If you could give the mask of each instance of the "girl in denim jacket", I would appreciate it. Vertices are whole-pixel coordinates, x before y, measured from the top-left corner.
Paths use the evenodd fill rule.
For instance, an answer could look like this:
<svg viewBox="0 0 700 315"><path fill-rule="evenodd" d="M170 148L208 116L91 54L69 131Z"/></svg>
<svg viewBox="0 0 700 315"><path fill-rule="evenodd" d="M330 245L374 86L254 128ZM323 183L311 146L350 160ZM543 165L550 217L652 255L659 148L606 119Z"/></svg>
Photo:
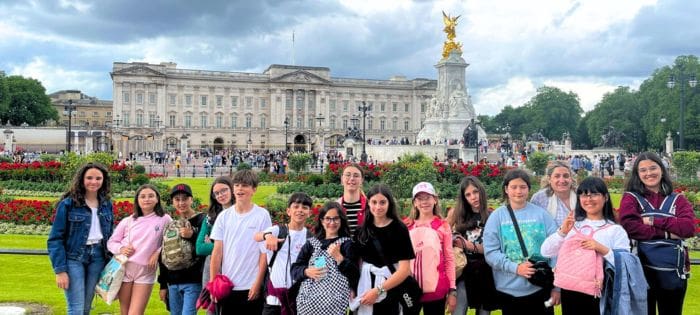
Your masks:
<svg viewBox="0 0 700 315"><path fill-rule="evenodd" d="M64 194L57 206L55 217L47 243L49 255L56 277L57 286L64 291L67 303L67 314L89 314L99 276L107 261L107 252L105 243L113 233L113 215L110 194L111 183L107 168L100 164L91 162L83 165L75 175L69 191Z"/></svg>

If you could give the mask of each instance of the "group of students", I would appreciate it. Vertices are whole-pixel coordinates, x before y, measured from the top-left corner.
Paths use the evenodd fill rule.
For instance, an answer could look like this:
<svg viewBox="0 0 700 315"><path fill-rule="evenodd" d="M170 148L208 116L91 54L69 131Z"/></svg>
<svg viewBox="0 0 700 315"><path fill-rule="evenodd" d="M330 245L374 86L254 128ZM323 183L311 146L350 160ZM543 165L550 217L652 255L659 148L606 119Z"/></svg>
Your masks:
<svg viewBox="0 0 700 315"><path fill-rule="evenodd" d="M554 268L559 252L585 227L593 230L593 236L580 242L580 248L594 251L613 267L630 260L619 258L619 251L630 253L630 238L637 241L672 238L681 239L694 235L693 208L681 194L676 198L673 216L647 218L638 195L657 208L673 192L669 175L656 153L642 153L635 162L626 190L637 195L624 193L617 221L606 185L600 178L590 177L576 185L570 166L559 162L551 164L543 181L543 189L528 200L531 186L528 174L517 168L506 173L502 186L504 204L493 211L488 210L485 186L474 176L463 177L455 205L444 218L437 193L431 184L423 181L413 187L411 212L403 221L390 188L377 183L365 193L362 188L364 175L359 165L349 164L341 170L342 197L323 204L310 231L306 226L314 201L302 191L290 195L286 208L287 222L272 226L269 211L251 202L259 181L251 170L240 170L231 177L216 177L211 187L208 213L196 213L192 208L192 190L185 184L174 185L170 195L179 218L189 223L179 229L179 235L194 246L193 264L182 270L169 270L159 258L163 245L163 232L173 219L163 210L157 188L145 184L136 191L134 214L122 220L115 228L110 197L110 178L105 166L90 162L79 170L70 189L58 203L55 220L47 243L58 287L65 291L69 314L89 314L99 274L111 253L129 256L119 296L122 314L143 314L156 279L160 285L160 297L174 314L196 314L195 303L203 288L218 275L224 275L234 284L229 294L216 300L216 314L346 314L349 310L355 314L400 314L403 308L397 288L410 277L415 278L423 291L420 301L423 314L465 314L470 307L482 315L499 308L503 314L553 314L552 305L562 304L562 314L600 314L600 297L562 288L536 286L529 281L537 271L535 262L544 261ZM672 314L681 314L687 282L672 291L664 288L645 265L643 277L649 285L646 308L650 314ZM466 254L467 264L457 278L453 245Z"/></svg>

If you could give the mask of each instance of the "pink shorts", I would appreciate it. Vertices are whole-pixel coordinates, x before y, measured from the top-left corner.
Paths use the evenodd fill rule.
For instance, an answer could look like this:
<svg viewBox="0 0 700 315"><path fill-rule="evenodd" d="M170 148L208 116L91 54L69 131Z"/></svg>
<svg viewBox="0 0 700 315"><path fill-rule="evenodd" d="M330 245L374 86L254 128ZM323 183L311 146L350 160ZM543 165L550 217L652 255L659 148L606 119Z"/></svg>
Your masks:
<svg viewBox="0 0 700 315"><path fill-rule="evenodd" d="M136 264L131 262L126 262L125 273L122 282L132 282L138 284L154 284L156 279L156 270L149 270L148 266Z"/></svg>

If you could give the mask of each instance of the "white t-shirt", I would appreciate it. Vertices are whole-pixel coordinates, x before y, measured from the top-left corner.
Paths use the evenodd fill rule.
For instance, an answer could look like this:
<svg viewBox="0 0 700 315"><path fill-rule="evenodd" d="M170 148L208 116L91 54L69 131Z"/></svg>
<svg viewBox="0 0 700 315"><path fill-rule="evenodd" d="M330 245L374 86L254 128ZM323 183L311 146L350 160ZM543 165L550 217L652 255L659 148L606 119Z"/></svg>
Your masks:
<svg viewBox="0 0 700 315"><path fill-rule="evenodd" d="M210 239L223 241L223 257L221 273L227 276L234 284L234 290L249 290L253 285L258 273L258 263L259 255L263 252L256 241L254 241L254 234L259 231L262 231L271 226L271 219L267 210L261 207L254 205L250 211L244 214L238 214L235 210L235 206L224 210L220 213L212 229Z"/></svg>
<svg viewBox="0 0 700 315"><path fill-rule="evenodd" d="M98 210L97 208L91 208L91 224L89 232L88 239L87 243L92 244L99 243L103 239L103 235L101 231L100 221L97 214Z"/></svg>
<svg viewBox="0 0 700 315"><path fill-rule="evenodd" d="M279 249L270 273L270 280L275 288L288 288L292 286L291 271L291 266L296 260L301 249L307 240L307 228L297 231L288 229L288 238ZM274 252L266 249L264 241L260 243L261 249L267 256L268 266ZM279 233L279 226L275 225L266 229L265 232L270 232L273 236L278 237ZM271 305L279 305L279 300L272 296L267 296L267 303Z"/></svg>

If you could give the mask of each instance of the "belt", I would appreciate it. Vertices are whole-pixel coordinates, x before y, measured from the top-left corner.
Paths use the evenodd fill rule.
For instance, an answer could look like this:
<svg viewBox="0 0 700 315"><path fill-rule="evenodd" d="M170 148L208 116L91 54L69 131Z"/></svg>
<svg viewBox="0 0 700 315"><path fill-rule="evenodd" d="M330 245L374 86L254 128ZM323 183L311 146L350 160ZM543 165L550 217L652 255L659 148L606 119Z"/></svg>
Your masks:
<svg viewBox="0 0 700 315"><path fill-rule="evenodd" d="M94 245L101 244L101 240L88 240L86 244L86 245L91 246L89 245Z"/></svg>

